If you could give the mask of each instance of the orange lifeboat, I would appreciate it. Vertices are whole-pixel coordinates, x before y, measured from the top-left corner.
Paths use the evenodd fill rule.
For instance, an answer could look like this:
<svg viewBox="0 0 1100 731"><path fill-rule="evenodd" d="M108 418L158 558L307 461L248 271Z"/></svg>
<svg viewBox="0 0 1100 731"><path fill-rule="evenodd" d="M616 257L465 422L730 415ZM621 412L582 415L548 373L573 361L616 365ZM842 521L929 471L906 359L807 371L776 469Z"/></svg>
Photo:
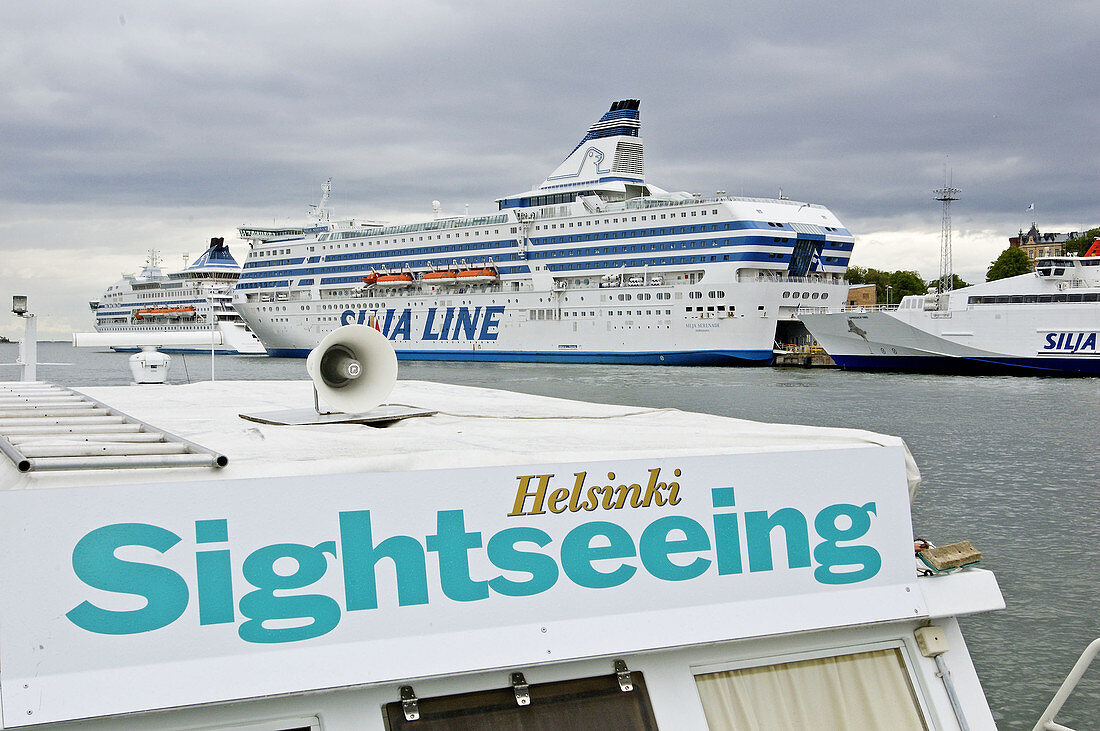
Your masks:
<svg viewBox="0 0 1100 731"><path fill-rule="evenodd" d="M379 276L377 273L372 271L371 273L366 276L362 278L363 283L367 285L374 285L378 282Z"/></svg>
<svg viewBox="0 0 1100 731"><path fill-rule="evenodd" d="M497 281L499 277L495 269L487 268L476 268L460 271L457 275L457 282L465 284L483 284Z"/></svg>
<svg viewBox="0 0 1100 731"><path fill-rule="evenodd" d="M133 317L139 320L143 319L147 316L164 316L177 318L194 313L194 307L190 306L184 306L182 307L158 307L142 308L134 312Z"/></svg>
<svg viewBox="0 0 1100 731"><path fill-rule="evenodd" d="M425 273L421 278L424 283L436 285L449 285L455 283L459 272L452 270L446 270L444 271L433 271Z"/></svg>
<svg viewBox="0 0 1100 731"><path fill-rule="evenodd" d="M377 276L376 286L380 287L395 288L407 287L412 285L414 280L412 275L408 273L400 274L383 274Z"/></svg>

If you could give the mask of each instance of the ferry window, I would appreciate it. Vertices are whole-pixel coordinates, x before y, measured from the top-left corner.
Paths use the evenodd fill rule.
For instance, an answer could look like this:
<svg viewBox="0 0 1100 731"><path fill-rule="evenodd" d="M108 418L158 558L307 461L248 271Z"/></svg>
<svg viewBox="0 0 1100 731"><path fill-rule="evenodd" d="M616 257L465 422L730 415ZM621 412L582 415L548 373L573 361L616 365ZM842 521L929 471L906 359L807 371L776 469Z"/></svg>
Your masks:
<svg viewBox="0 0 1100 731"><path fill-rule="evenodd" d="M517 705L515 691L511 687L418 700L419 720L407 722L399 700L383 706L383 717L387 731L451 731L459 729L486 728L519 731L526 729L576 729L598 727L609 731L656 730L657 726L642 673L635 671L630 674L634 689L626 693L621 690L615 675L610 675L548 683L532 684L528 687L531 703L524 706Z"/></svg>
<svg viewBox="0 0 1100 731"><path fill-rule="evenodd" d="M881 728L918 730L927 728L900 650L894 648L696 675L696 684L710 731L746 728Z"/></svg>
<svg viewBox="0 0 1100 731"><path fill-rule="evenodd" d="M823 300L828 298L828 293L826 292L821 294L821 299Z"/></svg>

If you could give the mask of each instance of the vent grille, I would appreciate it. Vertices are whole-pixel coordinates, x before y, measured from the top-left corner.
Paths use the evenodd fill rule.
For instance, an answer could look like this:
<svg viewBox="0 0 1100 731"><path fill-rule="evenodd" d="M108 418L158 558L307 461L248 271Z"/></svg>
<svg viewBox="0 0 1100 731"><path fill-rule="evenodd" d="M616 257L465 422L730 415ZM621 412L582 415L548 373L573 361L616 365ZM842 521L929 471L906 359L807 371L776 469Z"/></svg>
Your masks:
<svg viewBox="0 0 1100 731"><path fill-rule="evenodd" d="M825 231L819 226L815 224L800 223L790 222L789 224L792 229L799 233L808 234L815 234L824 235Z"/></svg>
<svg viewBox="0 0 1100 731"><path fill-rule="evenodd" d="M643 144L623 141L620 140L617 144L613 167L614 172L644 177L643 150Z"/></svg>

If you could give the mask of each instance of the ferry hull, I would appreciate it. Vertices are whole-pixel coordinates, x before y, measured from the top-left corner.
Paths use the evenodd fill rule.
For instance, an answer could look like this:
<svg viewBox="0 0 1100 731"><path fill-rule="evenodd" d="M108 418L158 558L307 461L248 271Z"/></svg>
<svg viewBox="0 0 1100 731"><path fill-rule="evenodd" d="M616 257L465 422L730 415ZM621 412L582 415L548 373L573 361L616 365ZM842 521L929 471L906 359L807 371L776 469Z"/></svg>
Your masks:
<svg viewBox="0 0 1100 731"><path fill-rule="evenodd" d="M1016 311L955 311L950 313L846 312L802 316L802 320L818 342L842 369L945 373L1060 375L1071 376L1100 374L1100 351L1097 347L1100 331L1095 307L1082 307L1075 311L1061 311L1055 319L1037 307L1028 312L1018 306Z"/></svg>

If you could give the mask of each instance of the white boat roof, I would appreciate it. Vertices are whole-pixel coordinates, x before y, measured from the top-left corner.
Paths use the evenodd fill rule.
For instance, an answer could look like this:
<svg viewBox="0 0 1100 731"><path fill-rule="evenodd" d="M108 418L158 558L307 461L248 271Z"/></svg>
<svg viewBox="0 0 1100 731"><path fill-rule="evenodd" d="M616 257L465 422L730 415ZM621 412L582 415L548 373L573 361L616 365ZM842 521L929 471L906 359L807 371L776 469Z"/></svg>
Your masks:
<svg viewBox="0 0 1100 731"><path fill-rule="evenodd" d="M110 469L20 473L9 460L0 460L0 489L27 489L157 481L226 480L283 476L364 473L621 459L755 453L905 445L900 438L860 430L771 424L677 410L600 404L471 387L400 379L386 402L438 411L434 416L408 419L383 428L351 424L276 426L247 421L239 414L313 407L311 381L227 381L172 385L91 387L75 389L130 416L227 456L230 464L212 473L213 468ZM914 493L921 477L910 454L905 448L910 495Z"/></svg>

